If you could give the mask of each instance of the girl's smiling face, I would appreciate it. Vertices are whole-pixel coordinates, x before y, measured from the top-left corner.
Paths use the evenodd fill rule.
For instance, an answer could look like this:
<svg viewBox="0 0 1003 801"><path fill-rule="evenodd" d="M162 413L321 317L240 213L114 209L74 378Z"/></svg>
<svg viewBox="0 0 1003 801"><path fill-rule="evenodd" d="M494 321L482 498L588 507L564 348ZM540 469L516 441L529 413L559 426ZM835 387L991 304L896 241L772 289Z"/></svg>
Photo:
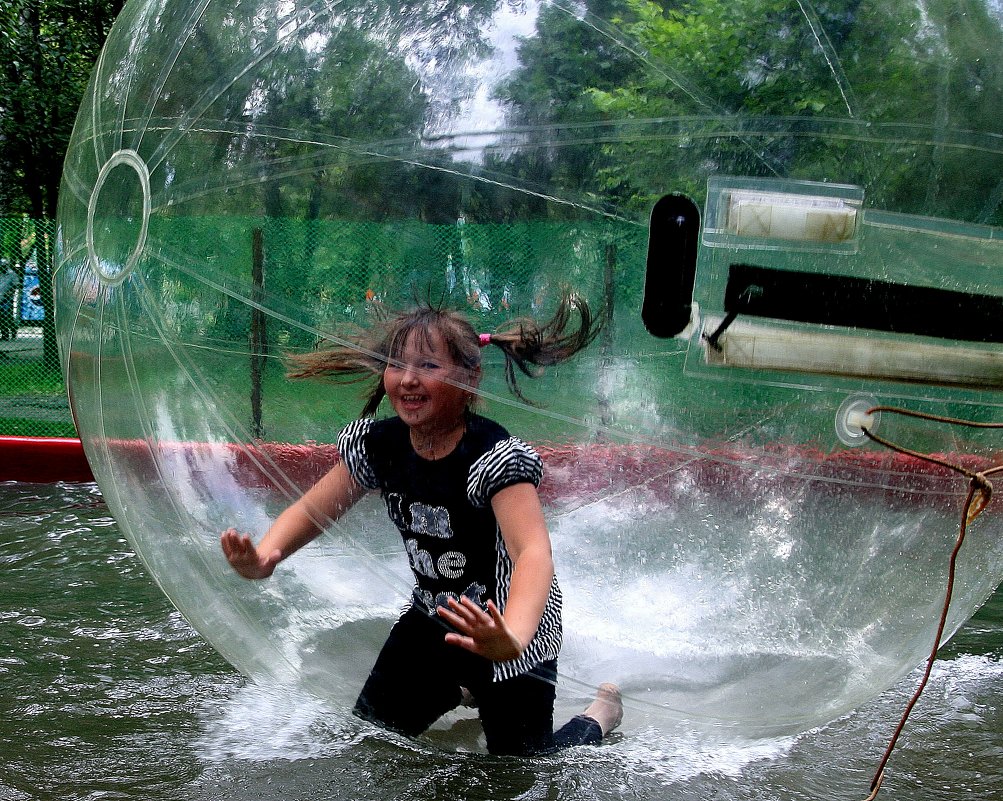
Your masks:
<svg viewBox="0 0 1003 801"><path fill-rule="evenodd" d="M434 328L423 334L414 330L393 363L387 364L383 378L385 391L397 415L414 431L427 435L447 435L463 425L464 412L479 379L479 371L464 368L453 361L442 335Z"/></svg>

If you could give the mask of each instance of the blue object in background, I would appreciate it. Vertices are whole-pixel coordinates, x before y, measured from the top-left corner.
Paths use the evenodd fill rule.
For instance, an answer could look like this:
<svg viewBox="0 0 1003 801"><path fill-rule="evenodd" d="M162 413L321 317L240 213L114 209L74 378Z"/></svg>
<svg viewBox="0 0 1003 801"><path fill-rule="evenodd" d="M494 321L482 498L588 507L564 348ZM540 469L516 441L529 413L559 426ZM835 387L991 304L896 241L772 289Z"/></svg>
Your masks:
<svg viewBox="0 0 1003 801"><path fill-rule="evenodd" d="M37 267L32 261L26 267L21 293L21 323L35 323L44 320L44 309L41 296Z"/></svg>

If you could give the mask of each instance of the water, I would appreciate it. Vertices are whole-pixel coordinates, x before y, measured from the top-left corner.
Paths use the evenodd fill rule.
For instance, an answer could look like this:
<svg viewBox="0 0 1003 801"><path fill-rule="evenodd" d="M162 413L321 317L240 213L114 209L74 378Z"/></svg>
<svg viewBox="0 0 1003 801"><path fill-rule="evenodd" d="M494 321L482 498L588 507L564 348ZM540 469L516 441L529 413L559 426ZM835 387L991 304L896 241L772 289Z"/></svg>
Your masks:
<svg viewBox="0 0 1003 801"><path fill-rule="evenodd" d="M876 764L919 672L875 700L831 724L794 737L738 741L685 729L615 736L600 749L580 749L533 762L443 751L432 743L399 739L347 719L310 696L247 683L198 636L166 601L118 531L95 485L0 485L0 561L3 571L0 615L0 799L305 799L703 799L864 799ZM943 651L931 681L891 761L881 799L1003 798L1003 594L998 593Z"/></svg>

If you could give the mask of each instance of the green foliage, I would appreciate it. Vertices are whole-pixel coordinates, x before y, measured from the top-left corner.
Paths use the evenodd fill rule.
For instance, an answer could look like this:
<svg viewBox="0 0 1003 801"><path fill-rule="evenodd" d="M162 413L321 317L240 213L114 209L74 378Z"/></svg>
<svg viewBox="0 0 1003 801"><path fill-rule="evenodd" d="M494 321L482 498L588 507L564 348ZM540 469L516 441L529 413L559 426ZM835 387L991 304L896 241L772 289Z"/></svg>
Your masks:
<svg viewBox="0 0 1003 801"><path fill-rule="evenodd" d="M0 211L29 213L35 219L54 218L63 157L76 115L91 69L122 0L6 0L0 6Z"/></svg>
<svg viewBox="0 0 1003 801"><path fill-rule="evenodd" d="M76 116L94 61L124 0L6 0L0 6L0 214L23 213L38 221L54 221L64 157ZM56 352L51 285L52 236L47 232L33 243L45 316L43 330L45 362L56 363Z"/></svg>
<svg viewBox="0 0 1003 801"><path fill-rule="evenodd" d="M566 14L562 5L540 13L537 36L520 49L521 67L505 88L513 122L530 126L542 142L530 164L512 163L513 170L534 174L641 215L666 191L679 191L701 200L710 174L778 176L864 185L875 207L984 223L1001 223L999 176L1003 170L999 147L965 141L970 131L990 136L1000 128L994 116L1003 100L1003 30L982 2L934 0L921 6L902 0L824 0L812 4L778 0L615 0L588 4L591 15ZM603 122L602 139L585 135L585 124ZM582 128L576 136L561 127L572 119Z"/></svg>

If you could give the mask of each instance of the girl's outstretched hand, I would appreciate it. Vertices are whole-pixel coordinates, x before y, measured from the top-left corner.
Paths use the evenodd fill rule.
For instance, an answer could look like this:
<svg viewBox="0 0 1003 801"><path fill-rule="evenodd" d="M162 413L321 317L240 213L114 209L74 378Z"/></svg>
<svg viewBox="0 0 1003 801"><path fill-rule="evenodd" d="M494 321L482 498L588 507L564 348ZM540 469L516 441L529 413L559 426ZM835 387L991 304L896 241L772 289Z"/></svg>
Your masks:
<svg viewBox="0 0 1003 801"><path fill-rule="evenodd" d="M492 600L488 600L487 613L467 597L462 597L460 601L450 598L448 602L449 608L437 607L437 613L455 628L459 633L450 632L445 635L445 641L484 657L496 661L504 661L516 658L522 654L524 646L510 629Z"/></svg>
<svg viewBox="0 0 1003 801"><path fill-rule="evenodd" d="M265 556L260 556L248 535L242 535L231 527L221 535L221 546L224 554L230 564L237 573L247 579L262 579L270 576L281 559L282 555L280 550L275 550Z"/></svg>

